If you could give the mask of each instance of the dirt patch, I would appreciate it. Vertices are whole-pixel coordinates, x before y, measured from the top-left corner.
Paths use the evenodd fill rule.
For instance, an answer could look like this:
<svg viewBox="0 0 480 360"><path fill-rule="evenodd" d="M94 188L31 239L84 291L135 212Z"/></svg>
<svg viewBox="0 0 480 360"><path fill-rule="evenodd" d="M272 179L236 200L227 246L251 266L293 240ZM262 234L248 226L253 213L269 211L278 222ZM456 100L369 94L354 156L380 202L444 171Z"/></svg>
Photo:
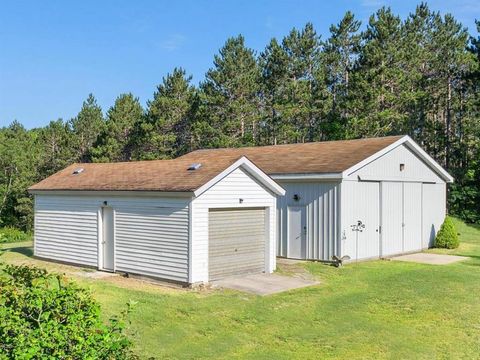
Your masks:
<svg viewBox="0 0 480 360"><path fill-rule="evenodd" d="M311 273L306 270L305 266L307 262L306 261L281 258L277 258L277 273L282 275L291 276L299 278L306 280L315 280L315 277Z"/></svg>

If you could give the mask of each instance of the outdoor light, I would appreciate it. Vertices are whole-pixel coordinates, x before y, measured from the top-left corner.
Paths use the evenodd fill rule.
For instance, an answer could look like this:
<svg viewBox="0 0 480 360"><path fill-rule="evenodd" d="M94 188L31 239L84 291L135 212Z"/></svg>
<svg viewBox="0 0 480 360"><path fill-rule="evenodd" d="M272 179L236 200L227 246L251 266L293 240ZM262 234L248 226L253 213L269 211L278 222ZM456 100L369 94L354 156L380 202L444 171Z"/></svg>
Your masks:
<svg viewBox="0 0 480 360"><path fill-rule="evenodd" d="M404 171L405 165L406 164L401 163L400 166L400 171Z"/></svg>
<svg viewBox="0 0 480 360"><path fill-rule="evenodd" d="M296 201L299 201L300 200L300 196L298 194L294 194L293 198L295 202Z"/></svg>
<svg viewBox="0 0 480 360"><path fill-rule="evenodd" d="M103 202L104 206L107 206L109 204L107 203L109 202L105 201Z"/></svg>
<svg viewBox="0 0 480 360"><path fill-rule="evenodd" d="M242 204L244 200L245 199L239 198L239 199L239 203Z"/></svg>

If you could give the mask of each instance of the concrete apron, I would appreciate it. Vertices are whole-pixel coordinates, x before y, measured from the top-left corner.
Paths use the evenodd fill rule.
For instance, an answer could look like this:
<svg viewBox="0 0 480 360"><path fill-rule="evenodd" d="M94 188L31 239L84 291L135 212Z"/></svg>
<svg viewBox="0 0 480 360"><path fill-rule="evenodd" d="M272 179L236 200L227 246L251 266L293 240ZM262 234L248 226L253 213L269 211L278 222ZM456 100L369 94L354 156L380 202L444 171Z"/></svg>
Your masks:
<svg viewBox="0 0 480 360"><path fill-rule="evenodd" d="M446 265L469 259L469 257L460 256L452 255L448 255L428 253L415 253L411 254L396 256L392 257L391 260L399 261L412 262L424 264L437 265Z"/></svg>
<svg viewBox="0 0 480 360"><path fill-rule="evenodd" d="M294 277L284 276L276 274L253 274L249 275L230 277L223 279L210 282L214 287L218 287L232 289L263 296L278 293L284 292L289 290L301 288L319 284L319 282Z"/></svg>

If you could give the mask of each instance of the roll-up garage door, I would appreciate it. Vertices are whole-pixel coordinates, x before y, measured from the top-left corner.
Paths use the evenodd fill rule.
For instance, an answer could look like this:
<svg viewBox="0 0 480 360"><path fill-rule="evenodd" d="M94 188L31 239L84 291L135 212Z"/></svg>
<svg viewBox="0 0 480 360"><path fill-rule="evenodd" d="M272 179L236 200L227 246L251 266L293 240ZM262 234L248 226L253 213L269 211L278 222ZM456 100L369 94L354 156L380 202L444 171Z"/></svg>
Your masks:
<svg viewBox="0 0 480 360"><path fill-rule="evenodd" d="M254 208L256 209L209 210L209 280L214 280L229 276L248 273L259 273L265 270L265 208Z"/></svg>

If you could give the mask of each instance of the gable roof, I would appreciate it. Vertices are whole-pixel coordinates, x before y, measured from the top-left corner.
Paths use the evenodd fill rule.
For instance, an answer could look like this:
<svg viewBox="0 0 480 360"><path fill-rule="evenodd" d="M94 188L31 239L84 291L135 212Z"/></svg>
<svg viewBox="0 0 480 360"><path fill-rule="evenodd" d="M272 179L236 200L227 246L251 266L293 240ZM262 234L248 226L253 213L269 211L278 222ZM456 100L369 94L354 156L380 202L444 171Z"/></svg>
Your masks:
<svg viewBox="0 0 480 360"><path fill-rule="evenodd" d="M242 155L246 156L266 173L270 175L287 174L317 174L340 173L360 162L399 140L403 136L392 136L388 137L373 138L353 140L331 141L254 147L209 149L193 151L179 158L185 160L199 162L213 157L219 161Z"/></svg>
<svg viewBox="0 0 480 360"><path fill-rule="evenodd" d="M220 159L211 158L202 160L200 168L193 170L187 170L193 163L188 159L159 160L107 163L79 163L73 164L30 187L29 191L34 193L44 191L150 191L173 192L192 192L194 196L198 196L235 169L241 167L267 188L274 193L283 195L284 190L261 170L244 156L237 156ZM79 174L74 174L75 169L84 169Z"/></svg>
<svg viewBox="0 0 480 360"><path fill-rule="evenodd" d="M276 179L294 179L300 176L316 178L312 175L326 175L331 174L333 178L341 178L372 161L398 146L404 144L409 148L435 172L447 182L452 182L453 178L432 158L417 144L407 135L349 140L332 141L251 147L235 148L207 149L194 151L179 158L199 162L205 159L214 157L220 161L228 158L242 155L246 156L266 173Z"/></svg>
<svg viewBox="0 0 480 360"><path fill-rule="evenodd" d="M447 182L452 182L453 178L419 146L408 136L390 136L390 137L280 145L253 147L197 150L176 159L110 163L96 163L74 164L30 187L29 191L72 190L93 191L150 191L173 192L191 192L197 196L238 167L242 167L273 193L281 194L284 190L270 178L267 174L276 178L295 176L331 174L336 178L340 178L373 161L398 146L404 144ZM192 163L202 163L201 168L192 171L187 169ZM84 168L83 172L73 175L73 171L78 168Z"/></svg>

